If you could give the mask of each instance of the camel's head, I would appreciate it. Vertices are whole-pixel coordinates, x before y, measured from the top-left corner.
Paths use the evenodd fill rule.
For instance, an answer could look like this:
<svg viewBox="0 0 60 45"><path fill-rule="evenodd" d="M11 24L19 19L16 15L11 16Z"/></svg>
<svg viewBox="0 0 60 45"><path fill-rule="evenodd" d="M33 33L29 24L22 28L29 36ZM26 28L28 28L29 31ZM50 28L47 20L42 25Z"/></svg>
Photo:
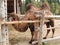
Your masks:
<svg viewBox="0 0 60 45"><path fill-rule="evenodd" d="M18 21L19 19L18 15L15 13L10 13L8 16L9 21Z"/></svg>
<svg viewBox="0 0 60 45"><path fill-rule="evenodd" d="M44 10L45 9L50 10L50 7L48 3L46 2L42 4L40 8L42 10L43 9Z"/></svg>

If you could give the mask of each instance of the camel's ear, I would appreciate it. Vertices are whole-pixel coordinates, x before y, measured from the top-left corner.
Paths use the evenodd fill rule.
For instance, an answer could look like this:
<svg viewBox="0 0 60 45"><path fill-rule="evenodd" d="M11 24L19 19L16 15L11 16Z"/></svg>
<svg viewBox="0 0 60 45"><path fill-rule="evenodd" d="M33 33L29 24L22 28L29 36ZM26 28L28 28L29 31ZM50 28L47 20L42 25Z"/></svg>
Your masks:
<svg viewBox="0 0 60 45"><path fill-rule="evenodd" d="M48 2L44 2L41 6L41 9L46 9L50 10L50 6L49 6Z"/></svg>

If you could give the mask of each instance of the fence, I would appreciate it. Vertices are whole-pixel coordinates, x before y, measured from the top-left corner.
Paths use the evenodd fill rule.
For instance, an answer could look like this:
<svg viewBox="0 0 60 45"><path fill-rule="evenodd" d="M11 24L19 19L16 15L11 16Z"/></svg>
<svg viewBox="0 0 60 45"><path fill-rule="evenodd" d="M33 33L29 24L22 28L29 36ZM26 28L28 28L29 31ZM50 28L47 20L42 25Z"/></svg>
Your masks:
<svg viewBox="0 0 60 45"><path fill-rule="evenodd" d="M8 28L6 26L8 25L3 25L3 27L0 23L0 45L8 45L9 41L8 40ZM0 17L1 20L0 21L3 20L3 21L7 21L7 0L0 0L0 15L1 19ZM1 26L2 26L2 27L1 28Z"/></svg>
<svg viewBox="0 0 60 45"><path fill-rule="evenodd" d="M41 31L44 29L42 29L44 21L44 17L42 15L43 19L41 19L41 24L39 29L40 31L40 35L39 33L40 36L38 40L38 41L33 42L32 44L39 42L40 45L40 42L44 42L55 40L56 40L60 39L60 37L57 37L49 39L44 39L41 41L42 37L41 39L42 33ZM8 22L4 21L6 22L1 22L1 24L7 24L5 25L10 24L22 23L29 23L40 22L39 20L30 21L26 21L22 20L24 21L18 21ZM56 18L56 19L60 18L60 16L45 16L45 18ZM48 28L46 29L50 29L52 28ZM54 28L56 27L51 27Z"/></svg>

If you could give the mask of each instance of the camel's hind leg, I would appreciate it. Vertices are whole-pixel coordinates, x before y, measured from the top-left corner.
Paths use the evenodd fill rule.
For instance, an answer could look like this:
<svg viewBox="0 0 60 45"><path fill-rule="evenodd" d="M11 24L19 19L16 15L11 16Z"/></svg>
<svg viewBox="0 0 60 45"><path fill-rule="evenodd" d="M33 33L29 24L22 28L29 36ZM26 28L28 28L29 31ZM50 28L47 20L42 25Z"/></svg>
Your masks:
<svg viewBox="0 0 60 45"><path fill-rule="evenodd" d="M54 27L54 20L51 20L50 23L51 27L53 27ZM52 38L53 38L55 30L54 28L52 30Z"/></svg>
<svg viewBox="0 0 60 45"><path fill-rule="evenodd" d="M43 39L46 39L50 31L50 29L48 29L46 35ZM50 22L46 22L46 27L49 28L50 26Z"/></svg>
<svg viewBox="0 0 60 45"><path fill-rule="evenodd" d="M54 27L54 20L49 20L51 21L46 23L47 28L51 27L49 26ZM47 32L46 36L42 39L46 39L50 31L50 29L48 29ZM54 35L55 29L52 29L52 38Z"/></svg>

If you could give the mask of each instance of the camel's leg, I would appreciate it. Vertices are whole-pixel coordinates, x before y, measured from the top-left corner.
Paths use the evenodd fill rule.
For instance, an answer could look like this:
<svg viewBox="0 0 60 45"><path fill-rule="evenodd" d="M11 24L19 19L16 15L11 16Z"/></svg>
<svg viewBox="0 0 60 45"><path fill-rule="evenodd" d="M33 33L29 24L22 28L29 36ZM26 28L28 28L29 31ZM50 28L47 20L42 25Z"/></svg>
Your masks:
<svg viewBox="0 0 60 45"><path fill-rule="evenodd" d="M34 23L34 41L37 41L38 39L38 31L39 33L38 27L40 26L39 23Z"/></svg>
<svg viewBox="0 0 60 45"><path fill-rule="evenodd" d="M50 23L51 27L54 27L54 21L52 19ZM54 35L55 29L52 29L52 38Z"/></svg>
<svg viewBox="0 0 60 45"><path fill-rule="evenodd" d="M29 43L33 43L31 42L35 40L33 38L34 34L34 25L33 24L29 24L29 26L31 33L32 36L31 39Z"/></svg>
<svg viewBox="0 0 60 45"><path fill-rule="evenodd" d="M46 39L50 31L50 29L48 29L46 35L43 39ZM47 28L51 27L50 26L50 22L47 22L46 25Z"/></svg>
<svg viewBox="0 0 60 45"><path fill-rule="evenodd" d="M35 28L34 35L34 40L37 41L38 35L38 29Z"/></svg>

